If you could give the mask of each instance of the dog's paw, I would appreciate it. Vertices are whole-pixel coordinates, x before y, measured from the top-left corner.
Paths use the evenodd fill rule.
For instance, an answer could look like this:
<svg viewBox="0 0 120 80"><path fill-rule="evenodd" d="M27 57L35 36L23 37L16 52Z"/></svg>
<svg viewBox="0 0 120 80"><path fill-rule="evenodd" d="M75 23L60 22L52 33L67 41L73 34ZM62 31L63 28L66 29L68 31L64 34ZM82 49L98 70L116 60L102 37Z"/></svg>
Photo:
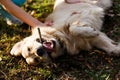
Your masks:
<svg viewBox="0 0 120 80"><path fill-rule="evenodd" d="M87 27L83 26L85 27L79 27L78 25L78 28L75 24L74 26L71 26L70 29L71 32L76 35L80 35L82 37L87 37L87 38L91 37L95 37L99 35L99 31L98 31L91 27Z"/></svg>
<svg viewBox="0 0 120 80"><path fill-rule="evenodd" d="M21 49L22 45L22 41L21 41L17 43L13 46L13 47L10 52L11 55L16 56L20 56L22 51Z"/></svg>
<svg viewBox="0 0 120 80"><path fill-rule="evenodd" d="M112 56L120 56L120 45L116 45L116 47L110 50L109 55Z"/></svg>
<svg viewBox="0 0 120 80"><path fill-rule="evenodd" d="M112 53L112 55L119 56L120 56L120 45L118 46L117 47Z"/></svg>
<svg viewBox="0 0 120 80"><path fill-rule="evenodd" d="M81 36L86 37L95 37L99 35L99 32L93 28L91 27L80 27Z"/></svg>

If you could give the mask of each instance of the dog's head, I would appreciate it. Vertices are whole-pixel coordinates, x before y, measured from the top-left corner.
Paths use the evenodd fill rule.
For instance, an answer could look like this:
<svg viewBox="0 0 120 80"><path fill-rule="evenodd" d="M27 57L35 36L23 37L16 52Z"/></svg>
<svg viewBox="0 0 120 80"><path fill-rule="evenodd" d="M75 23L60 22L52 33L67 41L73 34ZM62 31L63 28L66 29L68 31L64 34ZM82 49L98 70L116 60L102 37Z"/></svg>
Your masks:
<svg viewBox="0 0 120 80"><path fill-rule="evenodd" d="M31 65L41 63L47 63L51 62L51 59L53 59L61 55L62 53L62 47L60 41L58 41L58 39L51 34L49 33L44 33L46 32L42 33L41 40L38 33L32 35L26 38L20 42L19 42L12 48L11 53L13 55L20 54L20 52L22 56L26 59L27 63Z"/></svg>
<svg viewBox="0 0 120 80"><path fill-rule="evenodd" d="M34 62L35 60L35 64L37 60L38 64L39 62L44 63L45 62L49 63L51 60L52 59L53 59L61 55L62 54L61 43L54 37L48 37L44 35L42 37L42 42L40 42L40 38L38 37L34 37L36 36L32 37L32 41L28 42L30 44L26 44L26 47L25 45L26 48L23 48L23 49L22 53L23 51L23 55L27 53L35 55L37 58L35 58ZM27 45L32 44L29 46ZM27 50L23 50L25 49L26 49Z"/></svg>

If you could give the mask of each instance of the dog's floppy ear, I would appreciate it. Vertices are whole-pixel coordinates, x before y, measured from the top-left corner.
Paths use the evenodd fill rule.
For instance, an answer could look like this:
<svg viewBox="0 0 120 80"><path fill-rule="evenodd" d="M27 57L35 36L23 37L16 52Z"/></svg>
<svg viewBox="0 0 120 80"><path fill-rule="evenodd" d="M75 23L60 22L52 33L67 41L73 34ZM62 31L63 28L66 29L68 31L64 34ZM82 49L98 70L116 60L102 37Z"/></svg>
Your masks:
<svg viewBox="0 0 120 80"><path fill-rule="evenodd" d="M20 56L22 52L22 46L24 42L23 39L22 41L18 42L15 44L10 52L11 55L16 56Z"/></svg>
<svg viewBox="0 0 120 80"><path fill-rule="evenodd" d="M10 52L11 55L16 56L21 56L23 47L27 41L28 41L30 37L27 37L25 38L19 42L16 43L13 47Z"/></svg>

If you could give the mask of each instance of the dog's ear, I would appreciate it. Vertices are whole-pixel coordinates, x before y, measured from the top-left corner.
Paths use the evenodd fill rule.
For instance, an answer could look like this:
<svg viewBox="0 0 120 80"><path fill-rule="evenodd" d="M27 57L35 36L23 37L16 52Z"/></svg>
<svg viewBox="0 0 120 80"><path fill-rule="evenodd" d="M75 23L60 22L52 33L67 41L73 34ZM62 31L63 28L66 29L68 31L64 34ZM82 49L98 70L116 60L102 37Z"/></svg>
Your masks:
<svg viewBox="0 0 120 80"><path fill-rule="evenodd" d="M22 46L24 42L25 41L19 41L21 42L17 42L13 47L10 52L11 55L16 56L20 56L22 52Z"/></svg>

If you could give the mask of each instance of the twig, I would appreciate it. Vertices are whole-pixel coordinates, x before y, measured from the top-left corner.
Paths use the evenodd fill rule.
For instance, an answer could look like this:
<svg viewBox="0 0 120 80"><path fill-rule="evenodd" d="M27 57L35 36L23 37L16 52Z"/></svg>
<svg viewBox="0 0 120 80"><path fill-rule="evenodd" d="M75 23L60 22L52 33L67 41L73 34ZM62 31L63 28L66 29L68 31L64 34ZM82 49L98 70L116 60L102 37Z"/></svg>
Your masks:
<svg viewBox="0 0 120 80"><path fill-rule="evenodd" d="M2 71L0 69L0 71L5 77L7 80L7 75Z"/></svg>
<svg viewBox="0 0 120 80"><path fill-rule="evenodd" d="M40 43L42 43L42 40L40 28L38 28L38 31L40 39Z"/></svg>

